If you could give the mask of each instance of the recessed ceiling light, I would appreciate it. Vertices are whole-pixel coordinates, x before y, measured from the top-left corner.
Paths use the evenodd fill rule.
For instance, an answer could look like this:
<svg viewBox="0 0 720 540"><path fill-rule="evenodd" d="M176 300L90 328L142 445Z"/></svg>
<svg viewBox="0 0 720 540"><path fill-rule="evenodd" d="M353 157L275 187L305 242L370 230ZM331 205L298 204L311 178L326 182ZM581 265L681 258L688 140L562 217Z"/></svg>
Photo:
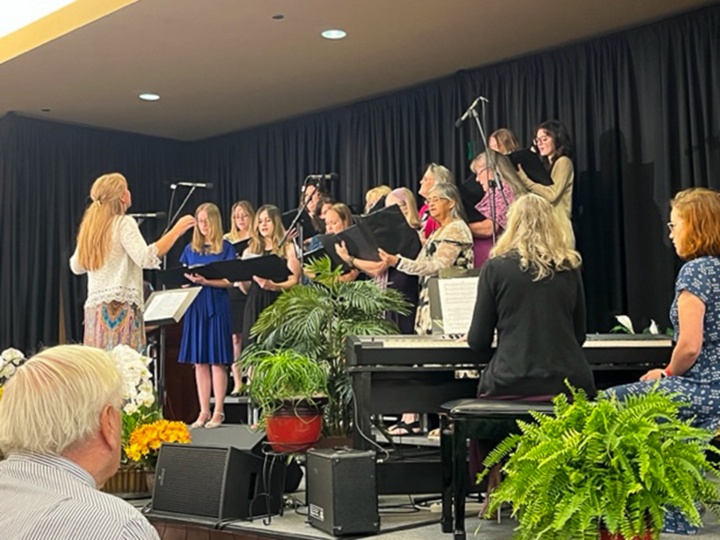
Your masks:
<svg viewBox="0 0 720 540"><path fill-rule="evenodd" d="M328 29L321 33L322 37L331 40L337 40L345 38L347 34L344 30L338 29Z"/></svg>
<svg viewBox="0 0 720 540"><path fill-rule="evenodd" d="M138 96L141 100L148 101L156 101L160 99L160 95L159 95L155 93L142 93Z"/></svg>
<svg viewBox="0 0 720 540"><path fill-rule="evenodd" d="M276 20L280 20L284 19L284 15L279 13L277 14L272 15L272 19Z"/></svg>

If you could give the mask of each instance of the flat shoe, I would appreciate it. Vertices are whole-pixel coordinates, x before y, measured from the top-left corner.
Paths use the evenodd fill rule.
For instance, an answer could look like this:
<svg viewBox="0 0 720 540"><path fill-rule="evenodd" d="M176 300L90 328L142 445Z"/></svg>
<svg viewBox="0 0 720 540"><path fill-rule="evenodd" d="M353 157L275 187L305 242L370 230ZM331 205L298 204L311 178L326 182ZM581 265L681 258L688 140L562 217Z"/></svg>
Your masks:
<svg viewBox="0 0 720 540"><path fill-rule="evenodd" d="M192 429L195 429L205 427L211 418L209 413L208 412L205 416L201 413L196 421L192 423L189 427Z"/></svg>
<svg viewBox="0 0 720 540"><path fill-rule="evenodd" d="M204 427L207 429L213 429L218 427L223 423L225 418L225 414L223 413L214 413L213 416L213 420L216 416L220 416L220 420L218 421L214 421L212 420L206 423Z"/></svg>

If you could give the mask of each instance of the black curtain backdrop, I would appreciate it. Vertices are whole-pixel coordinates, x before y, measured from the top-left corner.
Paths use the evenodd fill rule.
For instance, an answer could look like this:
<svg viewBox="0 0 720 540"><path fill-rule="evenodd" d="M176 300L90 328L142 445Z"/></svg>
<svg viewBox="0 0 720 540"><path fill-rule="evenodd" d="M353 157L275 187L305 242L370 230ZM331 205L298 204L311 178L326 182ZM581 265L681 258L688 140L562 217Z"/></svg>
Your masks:
<svg viewBox="0 0 720 540"><path fill-rule="evenodd" d="M92 180L104 171L121 170L130 180L135 210L165 210L170 194L165 182L175 179L214 182L215 190L193 195L188 211L205 199L219 203L227 221L231 204L238 199L278 204L284 210L295 206L303 178L310 173L338 172L341 180L330 189L337 198L351 204L361 204L365 190L382 183L416 189L425 164L435 161L449 166L460 180L468 175L469 156L483 149L475 125L469 120L458 130L453 122L478 95L487 96L486 124L488 131L510 126L528 146L539 122L556 117L568 126L576 144L575 228L584 258L589 332L602 332L614 325L614 314L629 314L640 328L647 327L651 318L666 327L674 277L680 264L667 237L668 201L677 190L692 186L720 187L720 19L720 6L716 5L644 27L475 70L468 70L422 86L326 112L193 143L180 143L133 135L55 124L9 115L0 120L0 209L2 264L0 278L0 345L33 349L40 343L53 344L64 337L60 332L62 313L69 340L81 340L82 280L68 276L67 260Z"/></svg>

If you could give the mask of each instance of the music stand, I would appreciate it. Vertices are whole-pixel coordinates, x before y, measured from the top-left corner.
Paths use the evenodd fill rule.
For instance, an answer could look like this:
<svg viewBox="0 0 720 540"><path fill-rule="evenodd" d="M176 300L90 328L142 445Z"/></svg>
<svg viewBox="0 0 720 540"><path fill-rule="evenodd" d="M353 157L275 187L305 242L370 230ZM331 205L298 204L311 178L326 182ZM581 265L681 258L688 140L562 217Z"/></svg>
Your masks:
<svg viewBox="0 0 720 540"><path fill-rule="evenodd" d="M155 367L155 385L162 412L166 401L164 375L165 377L165 337L164 326L178 323L182 318L190 305L203 287L187 287L183 288L155 291L149 296L145 304L144 315L145 324L161 327L159 348L157 361Z"/></svg>

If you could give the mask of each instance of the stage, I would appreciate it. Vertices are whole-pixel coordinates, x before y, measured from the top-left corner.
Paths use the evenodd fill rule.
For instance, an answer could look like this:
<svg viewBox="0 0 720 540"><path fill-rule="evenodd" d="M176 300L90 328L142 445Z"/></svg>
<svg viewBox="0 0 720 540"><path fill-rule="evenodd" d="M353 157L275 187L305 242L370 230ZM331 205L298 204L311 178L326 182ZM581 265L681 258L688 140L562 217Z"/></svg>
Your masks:
<svg viewBox="0 0 720 540"><path fill-rule="evenodd" d="M336 538L306 523L307 507L300 507L296 511L288 507L283 516L274 516L267 525L260 519L251 522L239 521L230 522L221 529L214 529L210 523L183 521L149 513L148 517L164 540L326 540ZM434 512L430 506L421 510L411 510L409 497L390 496L379 498L381 522L381 529L378 534L354 536L350 538L378 538L384 540L452 540L453 534L443 534L440 529L439 512ZM504 511L500 525L495 521L477 519L478 503L469 503L466 524L467 539L484 540L510 540L517 522L509 517L509 510ZM709 540L720 540L720 526L714 516L706 514L706 526L694 537ZM661 534L661 540L679 540L689 538L681 535ZM292 496L303 501L304 494L300 492ZM408 505L405 509L398 505Z"/></svg>
<svg viewBox="0 0 720 540"><path fill-rule="evenodd" d="M328 540L336 537L309 524L305 484L307 478L306 461L299 459L299 468L304 473L296 488L283 496L282 513L268 518L259 515L251 519L218 520L174 511L158 511L152 507L150 499L132 501L135 506L141 509L156 528L163 540ZM390 494L377 496L381 530L376 534L359 534L348 538L365 538L376 537L385 540L433 540L452 539L454 535L441 533L440 524L440 494ZM252 432L244 425L227 424L212 430L193 430L193 443L187 446L216 447L230 446L261 454L267 447L263 441L262 432ZM508 507L503 513L501 522L478 519L477 514L479 508L478 495L468 497L466 520L467 539L510 540L517 523L510 516ZM711 540L720 540L720 526L714 516L705 514L706 526L697 536ZM356 510L354 503L362 498L355 480L337 484L337 490L349 490L345 493L352 501L349 510L351 514ZM202 487L187 486L200 505ZM660 539L669 540L686 538L678 535L663 534ZM415 445L421 441L422 437L411 437L406 443ZM195 462L190 465L194 468L205 467L203 463ZM237 477L227 477L227 483L238 482ZM437 444L434 440L428 442L431 447Z"/></svg>

